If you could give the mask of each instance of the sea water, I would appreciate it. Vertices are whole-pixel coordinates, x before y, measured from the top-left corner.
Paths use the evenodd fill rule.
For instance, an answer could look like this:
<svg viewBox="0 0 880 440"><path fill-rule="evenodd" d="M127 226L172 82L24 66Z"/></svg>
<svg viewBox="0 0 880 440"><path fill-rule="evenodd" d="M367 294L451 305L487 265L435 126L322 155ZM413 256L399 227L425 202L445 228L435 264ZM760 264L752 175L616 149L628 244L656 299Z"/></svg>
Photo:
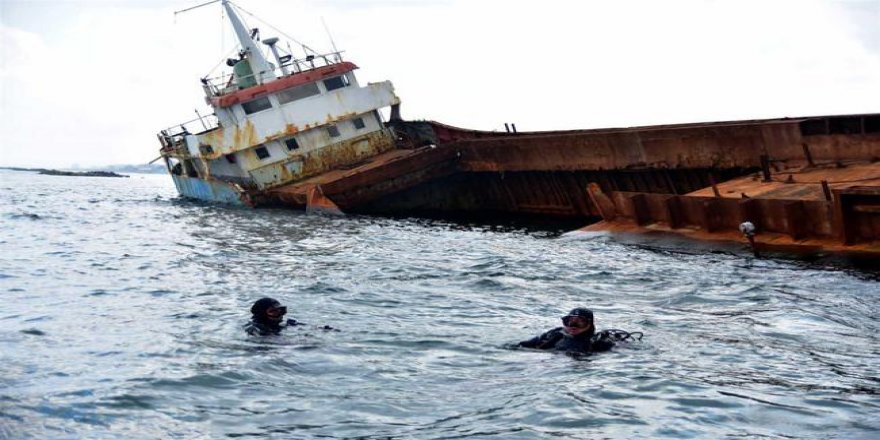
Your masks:
<svg viewBox="0 0 880 440"><path fill-rule="evenodd" d="M746 252L655 248L604 237L525 228L360 216L325 217L284 210L234 208L181 200L167 176L135 175L127 179L46 176L0 170L0 438L362 438L367 439L538 438L877 438L880 427L880 318L880 290L875 272L781 259L755 259ZM644 332L643 341L618 346L610 352L581 358L505 347L559 325L559 316L579 305L594 309L598 327ZM267 295L289 305L289 317L308 323L276 337L249 337L242 329L252 302Z"/></svg>

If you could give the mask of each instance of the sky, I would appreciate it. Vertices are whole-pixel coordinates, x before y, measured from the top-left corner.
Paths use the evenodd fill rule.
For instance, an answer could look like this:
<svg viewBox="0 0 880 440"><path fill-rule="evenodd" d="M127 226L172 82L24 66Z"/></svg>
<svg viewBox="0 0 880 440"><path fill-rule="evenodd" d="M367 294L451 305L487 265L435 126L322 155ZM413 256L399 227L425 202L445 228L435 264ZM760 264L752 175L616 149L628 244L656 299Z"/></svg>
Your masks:
<svg viewBox="0 0 880 440"><path fill-rule="evenodd" d="M356 73L360 82L393 81L406 119L429 119L464 128L503 131L505 122L516 124L519 131L595 128L836 114L880 113L880 0L706 0L634 1L544 0L237 0L248 26L261 28L262 37L279 36L269 25L320 51L331 51L323 20L345 58L361 67ZM95 167L116 164L144 164L158 156L157 132L209 112L198 79L209 74L238 44L217 3L177 15L173 13L207 0L0 0L0 166L47 167Z"/></svg>

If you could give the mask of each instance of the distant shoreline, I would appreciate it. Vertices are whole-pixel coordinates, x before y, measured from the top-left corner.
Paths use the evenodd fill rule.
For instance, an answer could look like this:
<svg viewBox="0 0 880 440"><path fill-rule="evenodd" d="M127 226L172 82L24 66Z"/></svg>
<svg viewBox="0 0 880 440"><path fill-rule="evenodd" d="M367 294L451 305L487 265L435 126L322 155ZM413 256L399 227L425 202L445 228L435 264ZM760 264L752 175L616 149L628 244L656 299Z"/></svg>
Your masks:
<svg viewBox="0 0 880 440"><path fill-rule="evenodd" d="M0 170L26 171L28 172L57 171L64 173L77 173L76 176L90 176L90 172L126 174L167 174L168 171L164 163L159 164L128 164L87 167L74 166L57 169L29 167L5 166L0 166ZM55 175L69 175L67 174L52 174Z"/></svg>
<svg viewBox="0 0 880 440"><path fill-rule="evenodd" d="M42 175L61 176L97 177L108 177L127 178L131 176L116 173L111 171L84 171L80 172L72 171L64 171L52 169L36 168L8 167L0 167L0 169L19 171L35 172Z"/></svg>

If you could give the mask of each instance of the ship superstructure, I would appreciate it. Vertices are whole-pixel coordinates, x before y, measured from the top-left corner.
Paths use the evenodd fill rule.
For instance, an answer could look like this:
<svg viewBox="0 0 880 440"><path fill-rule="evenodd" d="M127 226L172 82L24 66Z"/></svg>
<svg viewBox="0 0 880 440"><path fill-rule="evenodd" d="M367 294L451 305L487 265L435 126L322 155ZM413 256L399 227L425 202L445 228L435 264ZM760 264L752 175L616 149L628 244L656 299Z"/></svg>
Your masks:
<svg viewBox="0 0 880 440"><path fill-rule="evenodd" d="M187 197L238 204L253 204L252 195L311 177L336 168L349 166L394 148L393 130L384 126L379 109L400 105L390 81L360 85L355 75L356 65L342 59L341 52L313 53L297 58L279 47L277 38L260 39L258 30L246 28L235 8L228 0L221 0L241 47L237 58L227 60L226 65L232 68L231 74L201 80L206 99L215 114L181 124L160 132L161 154L180 194ZM263 50L273 58L270 62Z"/></svg>
<svg viewBox="0 0 880 440"><path fill-rule="evenodd" d="M228 60L232 75L201 81L214 114L161 132L162 155L181 195L200 199L252 205L273 205L321 211L399 215L509 217L604 220L588 228L592 231L651 232L662 231L707 240L747 240L756 252L774 248L865 255L875 260L880 253L880 113L616 128L521 133L506 123L504 132L469 130L430 121L405 121L400 118L399 102L389 81L361 86L354 76L355 65L342 59L338 50L324 55L313 51L298 59L281 51L275 38L260 40L258 31L246 29L228 0L222 0L242 47L237 58ZM389 122L383 123L378 109L391 107ZM275 62L267 61L263 46Z"/></svg>

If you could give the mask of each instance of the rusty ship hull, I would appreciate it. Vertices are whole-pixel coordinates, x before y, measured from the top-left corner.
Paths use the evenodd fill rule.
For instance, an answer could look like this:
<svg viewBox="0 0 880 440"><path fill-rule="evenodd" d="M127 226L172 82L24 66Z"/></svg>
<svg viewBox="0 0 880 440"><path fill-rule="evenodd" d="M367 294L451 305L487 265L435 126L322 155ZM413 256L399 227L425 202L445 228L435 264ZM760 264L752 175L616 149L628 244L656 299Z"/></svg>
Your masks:
<svg viewBox="0 0 880 440"><path fill-rule="evenodd" d="M398 138L398 148L351 166L256 195L257 203L303 209L328 208L344 212L389 215L445 215L476 214L502 217L522 215L582 221L586 231L641 233L663 231L703 240L745 241L736 228L745 220L757 225L757 245L784 250L850 252L880 256L880 114L866 114L687 124L611 129L540 132L490 132L461 129L434 122L391 121Z"/></svg>
<svg viewBox="0 0 880 440"><path fill-rule="evenodd" d="M212 114L159 131L160 152L179 193L185 197L248 206L282 206L313 211L391 215L436 215L527 216L583 222L586 231L664 232L706 240L742 240L738 233L743 230L756 251L758 246L785 246L834 251L857 251L880 256L880 114L843 115L566 131L520 132L505 123L505 132L469 130L430 121L404 121L400 115L400 102L390 81L359 83L353 62L343 60L340 50L320 54L303 44L301 55L281 46L277 37L263 38L257 28L247 28L230 0L219 0L240 44L236 57L224 60L231 71L199 79Z"/></svg>

